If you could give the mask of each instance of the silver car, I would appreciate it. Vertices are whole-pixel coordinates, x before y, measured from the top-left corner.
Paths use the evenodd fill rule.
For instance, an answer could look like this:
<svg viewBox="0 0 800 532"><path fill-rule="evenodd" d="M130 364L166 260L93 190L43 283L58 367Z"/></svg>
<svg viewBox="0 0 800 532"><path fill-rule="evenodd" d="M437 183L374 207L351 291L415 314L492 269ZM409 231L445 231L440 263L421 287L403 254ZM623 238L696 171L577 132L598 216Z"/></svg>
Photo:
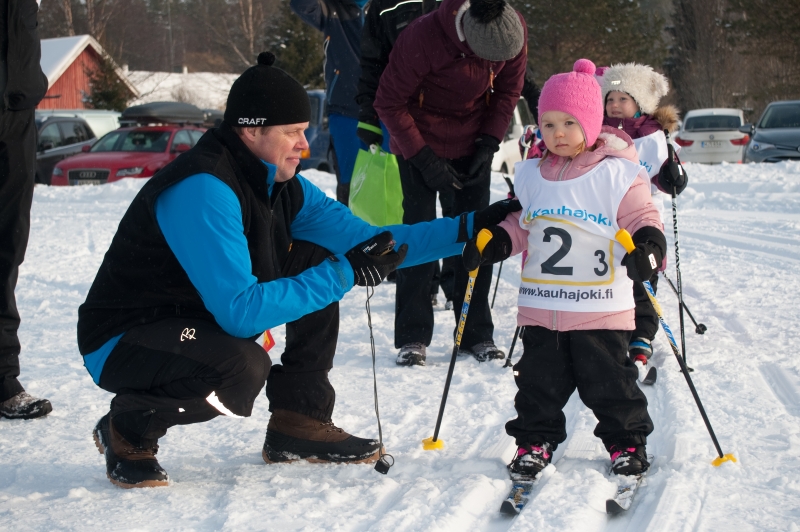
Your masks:
<svg viewBox="0 0 800 532"><path fill-rule="evenodd" d="M680 159L684 162L707 163L720 163L725 162L738 163L742 162L744 148L749 140L749 135L740 131L743 121L743 113L740 109L720 108L690 110L685 116L680 131L674 139L675 143L681 146Z"/></svg>
<svg viewBox="0 0 800 532"><path fill-rule="evenodd" d="M745 158L746 162L778 162L782 160L800 160L800 100L786 101L773 102L768 105L757 124L747 124L740 129L751 135L752 140L747 147Z"/></svg>

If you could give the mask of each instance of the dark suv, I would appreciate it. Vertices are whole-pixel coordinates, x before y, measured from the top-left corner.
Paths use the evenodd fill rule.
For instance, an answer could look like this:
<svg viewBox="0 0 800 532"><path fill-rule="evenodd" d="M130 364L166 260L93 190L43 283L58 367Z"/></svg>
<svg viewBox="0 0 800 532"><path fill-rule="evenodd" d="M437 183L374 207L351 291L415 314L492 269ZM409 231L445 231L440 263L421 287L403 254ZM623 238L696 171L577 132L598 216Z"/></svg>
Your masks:
<svg viewBox="0 0 800 532"><path fill-rule="evenodd" d="M757 124L747 124L738 129L750 135L752 139L745 150L744 162L779 162L785 160L800 160L800 100L793 101L778 101L770 103L766 108Z"/></svg>
<svg viewBox="0 0 800 532"><path fill-rule="evenodd" d="M50 184L53 169L57 163L66 158L81 152L84 146L91 146L96 141L95 134L83 118L72 117L40 116L36 115L35 120L38 134L37 149L37 160L35 178L37 183Z"/></svg>

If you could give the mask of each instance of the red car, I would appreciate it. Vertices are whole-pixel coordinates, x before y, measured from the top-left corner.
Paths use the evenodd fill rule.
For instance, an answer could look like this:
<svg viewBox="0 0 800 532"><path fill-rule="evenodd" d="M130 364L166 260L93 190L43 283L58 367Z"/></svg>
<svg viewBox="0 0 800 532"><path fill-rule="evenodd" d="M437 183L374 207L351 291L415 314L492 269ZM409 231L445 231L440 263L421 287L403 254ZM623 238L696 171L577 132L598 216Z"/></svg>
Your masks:
<svg viewBox="0 0 800 532"><path fill-rule="evenodd" d="M161 125L155 126L125 127L109 132L92 146L83 148L83 152L58 163L53 170L51 184L56 186L79 185L93 185L116 181L128 177L149 177L196 144L206 130L192 125Z"/></svg>

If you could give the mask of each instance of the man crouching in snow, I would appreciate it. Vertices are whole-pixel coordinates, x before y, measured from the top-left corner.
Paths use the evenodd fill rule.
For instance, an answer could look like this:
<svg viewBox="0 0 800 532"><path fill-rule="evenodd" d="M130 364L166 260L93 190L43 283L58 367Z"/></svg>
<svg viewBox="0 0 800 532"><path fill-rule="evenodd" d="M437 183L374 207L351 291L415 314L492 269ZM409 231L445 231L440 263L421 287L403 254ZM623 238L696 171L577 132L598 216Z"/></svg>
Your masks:
<svg viewBox="0 0 800 532"><path fill-rule="evenodd" d="M462 243L483 227L498 223L520 204L506 201L457 219L445 218L428 223L377 228L366 224L297 173L301 151L309 147L304 135L310 116L309 99L301 84L273 65L274 55L262 52L257 65L244 72L231 87L222 126L208 131L195 146L155 175L138 193L122 220L84 304L79 308L78 341L85 365L97 385L115 394L109 411L94 428L95 443L105 455L109 480L123 487L166 486L169 477L156 459L157 443L170 426L208 421L221 414L250 417L255 399L265 383L271 413L262 454L267 464L305 458L323 462L373 462L379 457L379 442L350 435L331 421L336 395L328 378L336 348L339 319L338 301L355 285L375 286L400 265L410 266L461 253ZM269 328L286 323L286 350L274 368L265 350L253 340Z"/></svg>

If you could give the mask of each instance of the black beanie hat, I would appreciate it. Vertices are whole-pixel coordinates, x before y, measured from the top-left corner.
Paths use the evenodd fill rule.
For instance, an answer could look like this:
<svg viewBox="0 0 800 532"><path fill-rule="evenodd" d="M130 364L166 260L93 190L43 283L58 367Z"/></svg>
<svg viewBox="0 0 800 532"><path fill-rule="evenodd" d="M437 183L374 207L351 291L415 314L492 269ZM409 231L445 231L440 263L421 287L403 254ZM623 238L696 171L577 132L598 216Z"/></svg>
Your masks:
<svg viewBox="0 0 800 532"><path fill-rule="evenodd" d="M238 127L270 126L301 123L310 121L310 105L307 93L301 84L284 71L274 66L275 56L269 52L261 52L258 57L258 64L247 69L240 77L235 80L230 90L223 120L231 126Z"/></svg>

